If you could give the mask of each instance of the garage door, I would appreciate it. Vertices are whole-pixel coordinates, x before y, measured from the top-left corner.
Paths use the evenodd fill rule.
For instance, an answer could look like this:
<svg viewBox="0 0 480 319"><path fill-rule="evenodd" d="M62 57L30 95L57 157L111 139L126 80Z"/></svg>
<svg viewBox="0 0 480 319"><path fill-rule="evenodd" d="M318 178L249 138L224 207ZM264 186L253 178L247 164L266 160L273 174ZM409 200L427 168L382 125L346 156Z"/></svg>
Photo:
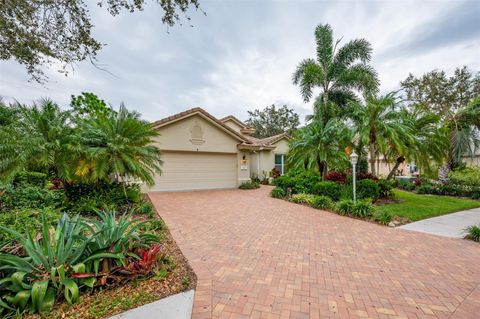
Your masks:
<svg viewBox="0 0 480 319"><path fill-rule="evenodd" d="M162 157L163 163L161 175L155 177L155 184L149 191L169 191L192 190L208 189L235 188L237 185L237 173L236 154L191 153L173 152L163 152Z"/></svg>

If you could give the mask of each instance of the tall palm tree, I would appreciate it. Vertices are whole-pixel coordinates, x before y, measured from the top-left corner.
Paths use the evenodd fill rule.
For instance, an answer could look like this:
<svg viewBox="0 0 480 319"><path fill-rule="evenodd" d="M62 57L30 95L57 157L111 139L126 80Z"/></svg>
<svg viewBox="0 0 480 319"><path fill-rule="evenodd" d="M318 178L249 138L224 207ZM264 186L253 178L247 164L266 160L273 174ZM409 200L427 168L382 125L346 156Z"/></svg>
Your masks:
<svg viewBox="0 0 480 319"><path fill-rule="evenodd" d="M317 169L324 179L327 172L328 165L347 159L344 150L351 140L351 132L343 122L335 118L332 118L325 122L322 120L314 121L303 128L297 131L289 146L289 152L287 156L287 163L290 167L300 169L307 169L312 170Z"/></svg>
<svg viewBox="0 0 480 319"><path fill-rule="evenodd" d="M315 36L317 47L317 54L316 59L307 58L301 61L293 75L293 83L300 86L302 96L305 102L309 101L313 94L313 90L318 87L321 91L319 105L325 109L329 109L331 101L341 106L350 100L355 99L355 95L354 90L364 92L375 92L378 85L378 81L376 72L368 63L371 58L372 49L370 43L364 39L357 39L347 42L343 47L338 47L342 39L334 41L332 28L327 24L324 25L318 25L315 30ZM324 113L323 119L327 122L330 116L326 117Z"/></svg>
<svg viewBox="0 0 480 319"><path fill-rule="evenodd" d="M402 113L398 107L395 92L379 97L371 96L367 96L365 100L365 106L355 102L349 103L350 115L355 127L355 133L359 144L368 146L370 158L370 169L372 174L376 175L376 169L375 165L377 162L380 154L387 154L387 150L394 150L397 154L401 154L405 153L408 143L413 144L413 134L412 127L402 115Z"/></svg>
<svg viewBox="0 0 480 319"><path fill-rule="evenodd" d="M140 119L140 115L135 112L129 112L122 103L118 113L112 113L107 116L87 119L79 123L79 132L77 138L77 151L81 154L79 164L75 173L79 178L90 181L109 180L114 174L121 180L125 191L126 177L136 178L150 185L154 184L153 173L161 173L161 167L160 150L152 143L159 133L151 127L149 123Z"/></svg>
<svg viewBox="0 0 480 319"><path fill-rule="evenodd" d="M71 134L71 128L69 125L69 113L61 110L55 103L47 99L43 99L39 104L35 104L31 107L17 104L12 106L15 116L10 124L2 127L1 132L2 138L0 144L0 176L4 179L8 179L14 176L16 172L22 169L27 168L47 171L56 176L66 176L69 165L69 156L66 150Z"/></svg>

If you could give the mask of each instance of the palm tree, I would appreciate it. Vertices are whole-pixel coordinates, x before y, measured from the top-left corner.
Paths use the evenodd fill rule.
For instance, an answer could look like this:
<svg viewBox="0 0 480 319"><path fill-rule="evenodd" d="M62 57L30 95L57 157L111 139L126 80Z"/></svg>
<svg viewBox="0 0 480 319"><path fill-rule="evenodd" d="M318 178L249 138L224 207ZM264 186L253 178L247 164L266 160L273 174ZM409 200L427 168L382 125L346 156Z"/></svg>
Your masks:
<svg viewBox="0 0 480 319"><path fill-rule="evenodd" d="M388 175L387 179L392 179L399 166L407 159L415 162L419 167L427 169L431 167L432 162L441 163L449 146L445 137L445 130L439 127L440 117L424 109L415 108L411 110L404 109L401 116L404 120L405 124L411 126L413 139L409 139L405 141L404 153L398 153L394 147L390 149L385 156L391 158L396 158L395 164Z"/></svg>
<svg viewBox="0 0 480 319"><path fill-rule="evenodd" d="M474 156L477 150L480 146L480 98L479 96L464 107L449 115L446 120L445 125L448 135L450 146L447 160L450 170L460 165L464 156Z"/></svg>
<svg viewBox="0 0 480 319"><path fill-rule="evenodd" d="M375 163L377 163L380 154L386 154L393 151L398 154L404 154L409 144L413 144L413 134L412 127L402 115L402 113L398 108L395 92L379 97L371 96L367 96L365 100L365 106L352 101L349 105L350 116L355 126L355 134L360 145L367 145L370 157L370 169L372 174L376 175Z"/></svg>
<svg viewBox="0 0 480 319"><path fill-rule="evenodd" d="M318 25L315 30L315 36L317 47L317 54L316 59L305 59L299 63L296 70L293 75L293 83L300 86L303 99L306 103L312 98L314 88L320 88L321 92L320 96L319 105L325 109L329 109L331 106L330 101L340 106L344 105L347 101L356 99L354 90L365 92L375 92L378 85L378 79L375 71L371 66L366 63L370 62L372 49L370 43L364 39L358 39L350 41L341 47L337 47L341 41L341 39L334 42L332 28L327 24L323 25ZM331 117L324 114L323 118L326 122Z"/></svg>
<svg viewBox="0 0 480 319"><path fill-rule="evenodd" d="M351 132L343 122L335 118L332 118L327 121L314 121L298 131L290 143L289 148L289 152L287 156L287 164L291 167L297 169L307 169L312 170L317 169L324 179L327 172L328 165L336 163L347 159L344 149L351 140Z"/></svg>
<svg viewBox="0 0 480 319"><path fill-rule="evenodd" d="M112 113L107 116L87 119L80 122L76 148L81 155L75 175L81 179L90 181L109 180L114 175L120 179L125 190L126 179L129 177L136 178L150 185L154 184L153 173L161 174L161 167L160 150L152 143L159 133L151 127L149 123L140 119L140 115L135 112L129 112L122 103L118 113Z"/></svg>
<svg viewBox="0 0 480 319"><path fill-rule="evenodd" d="M10 123L1 128L0 157L0 176L4 179L8 179L12 177L19 171L26 168L47 171L56 176L66 176L69 165L69 156L66 150L71 134L71 128L69 125L69 113L61 110L55 103L47 99L43 99L39 105L35 104L31 107L17 104L10 106L10 110L15 116L10 119Z"/></svg>

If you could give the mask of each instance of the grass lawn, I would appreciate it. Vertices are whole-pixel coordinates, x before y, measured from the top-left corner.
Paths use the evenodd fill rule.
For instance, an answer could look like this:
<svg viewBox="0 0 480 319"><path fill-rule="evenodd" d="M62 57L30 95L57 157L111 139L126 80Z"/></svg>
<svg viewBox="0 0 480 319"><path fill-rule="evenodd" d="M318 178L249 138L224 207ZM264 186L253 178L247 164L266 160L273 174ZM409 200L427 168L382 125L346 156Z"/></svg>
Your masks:
<svg viewBox="0 0 480 319"><path fill-rule="evenodd" d="M389 204L381 206L382 210L388 211L393 216L408 218L409 220L414 221L442 215L453 212L480 207L480 201L450 197L448 196L426 195L417 194L399 190L394 190L397 197L401 202L399 203Z"/></svg>

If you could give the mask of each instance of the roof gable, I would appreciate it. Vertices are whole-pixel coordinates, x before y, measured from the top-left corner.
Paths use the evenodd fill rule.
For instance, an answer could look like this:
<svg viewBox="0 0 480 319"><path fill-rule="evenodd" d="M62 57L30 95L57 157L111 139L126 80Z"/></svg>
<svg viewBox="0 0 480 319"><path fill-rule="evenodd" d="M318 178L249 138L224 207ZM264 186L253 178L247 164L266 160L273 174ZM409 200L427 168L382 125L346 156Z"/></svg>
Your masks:
<svg viewBox="0 0 480 319"><path fill-rule="evenodd" d="M217 119L213 116L201 108L197 107L179 113L151 123L152 126L156 129L166 126L171 124L191 117L195 115L199 115L200 116L228 134L234 137L241 142L245 142L248 143L249 141L242 135L226 125L221 121Z"/></svg>

